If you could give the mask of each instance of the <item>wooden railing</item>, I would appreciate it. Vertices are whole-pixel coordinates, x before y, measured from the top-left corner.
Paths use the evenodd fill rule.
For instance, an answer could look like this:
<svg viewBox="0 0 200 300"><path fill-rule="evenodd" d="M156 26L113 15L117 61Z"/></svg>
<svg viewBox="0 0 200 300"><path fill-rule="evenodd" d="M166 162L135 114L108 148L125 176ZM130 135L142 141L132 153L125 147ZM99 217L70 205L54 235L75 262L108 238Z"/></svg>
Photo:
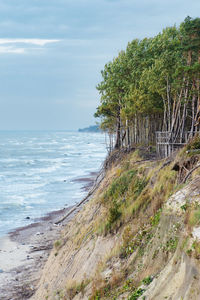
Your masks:
<svg viewBox="0 0 200 300"><path fill-rule="evenodd" d="M178 148L182 147L187 144L192 137L197 134L200 134L200 132L194 131L196 132L187 131L183 132L180 136L180 134L178 135L172 132L166 131L157 131L156 134L156 144L157 152L160 157L167 157Z"/></svg>

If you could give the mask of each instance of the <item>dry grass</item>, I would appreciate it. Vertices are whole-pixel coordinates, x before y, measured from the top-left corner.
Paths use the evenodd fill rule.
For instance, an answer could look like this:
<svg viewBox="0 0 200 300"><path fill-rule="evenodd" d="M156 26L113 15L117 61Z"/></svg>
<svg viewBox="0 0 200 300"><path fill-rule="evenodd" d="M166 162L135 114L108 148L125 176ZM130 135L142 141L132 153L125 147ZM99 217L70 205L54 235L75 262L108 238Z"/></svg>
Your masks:
<svg viewBox="0 0 200 300"><path fill-rule="evenodd" d="M78 282L72 280L68 280L67 284L66 285L65 296L66 298L64 299L72 300L77 294L81 293L82 298L83 297L85 292L85 288L86 288L90 281L90 280L86 278L79 283L76 283Z"/></svg>

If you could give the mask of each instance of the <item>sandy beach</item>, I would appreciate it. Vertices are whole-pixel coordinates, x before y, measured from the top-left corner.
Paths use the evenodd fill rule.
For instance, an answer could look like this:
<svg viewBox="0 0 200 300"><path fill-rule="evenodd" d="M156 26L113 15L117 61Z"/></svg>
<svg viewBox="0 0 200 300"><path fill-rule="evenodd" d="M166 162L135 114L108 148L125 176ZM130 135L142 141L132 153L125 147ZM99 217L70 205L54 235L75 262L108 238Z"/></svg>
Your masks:
<svg viewBox="0 0 200 300"><path fill-rule="evenodd" d="M11 232L7 235L0 238L0 300L23 300L28 299L33 295L40 277L40 273L56 240L58 240L63 227L68 223L81 208L91 195L91 190L87 196L78 204L61 210L49 213L44 217L25 227L18 228ZM75 179L84 182L84 190L89 190L93 184L97 173L93 173L90 178L80 178Z"/></svg>

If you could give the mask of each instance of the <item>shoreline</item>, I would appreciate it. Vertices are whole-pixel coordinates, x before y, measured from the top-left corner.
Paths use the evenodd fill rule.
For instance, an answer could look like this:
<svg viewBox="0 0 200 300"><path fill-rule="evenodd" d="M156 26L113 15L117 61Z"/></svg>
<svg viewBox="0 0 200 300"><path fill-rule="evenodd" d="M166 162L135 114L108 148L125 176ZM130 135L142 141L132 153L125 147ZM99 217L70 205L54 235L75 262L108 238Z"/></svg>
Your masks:
<svg viewBox="0 0 200 300"><path fill-rule="evenodd" d="M1 300L25 300L30 298L34 293L36 289L40 274L53 246L55 241L59 239L62 229L66 224L72 220L75 215L79 212L84 204L88 201L95 190L99 180L101 177L101 171L96 173L95 172L91 173L89 178L77 178L76 181L84 182L84 186L80 189L88 192L87 196L82 199L78 204L56 211L50 212L45 216L34 220L34 222L26 226L17 228L0 238L0 290Z"/></svg>

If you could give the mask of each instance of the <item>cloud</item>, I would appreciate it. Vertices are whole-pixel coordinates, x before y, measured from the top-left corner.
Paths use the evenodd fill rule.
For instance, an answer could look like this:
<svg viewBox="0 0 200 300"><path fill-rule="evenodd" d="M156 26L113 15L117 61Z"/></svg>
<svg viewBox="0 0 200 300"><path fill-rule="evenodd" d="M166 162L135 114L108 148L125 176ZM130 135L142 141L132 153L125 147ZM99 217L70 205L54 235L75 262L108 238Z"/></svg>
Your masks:
<svg viewBox="0 0 200 300"><path fill-rule="evenodd" d="M0 46L0 54L9 53L19 54L23 54L25 53L25 49L24 48L20 48L8 47Z"/></svg>
<svg viewBox="0 0 200 300"><path fill-rule="evenodd" d="M1 39L0 37L0 44L16 44L20 43L27 44L31 44L41 46L45 46L46 44L58 42L61 40L51 39L24 39L20 38L16 39L9 39L3 38Z"/></svg>
<svg viewBox="0 0 200 300"><path fill-rule="evenodd" d="M0 54L10 53L17 54L24 54L31 50L36 50L40 49L48 44L60 42L60 40L54 39L28 39L20 38L16 39L0 38ZM35 48L29 46L33 45L36 46ZM23 48L22 46L23 44Z"/></svg>

